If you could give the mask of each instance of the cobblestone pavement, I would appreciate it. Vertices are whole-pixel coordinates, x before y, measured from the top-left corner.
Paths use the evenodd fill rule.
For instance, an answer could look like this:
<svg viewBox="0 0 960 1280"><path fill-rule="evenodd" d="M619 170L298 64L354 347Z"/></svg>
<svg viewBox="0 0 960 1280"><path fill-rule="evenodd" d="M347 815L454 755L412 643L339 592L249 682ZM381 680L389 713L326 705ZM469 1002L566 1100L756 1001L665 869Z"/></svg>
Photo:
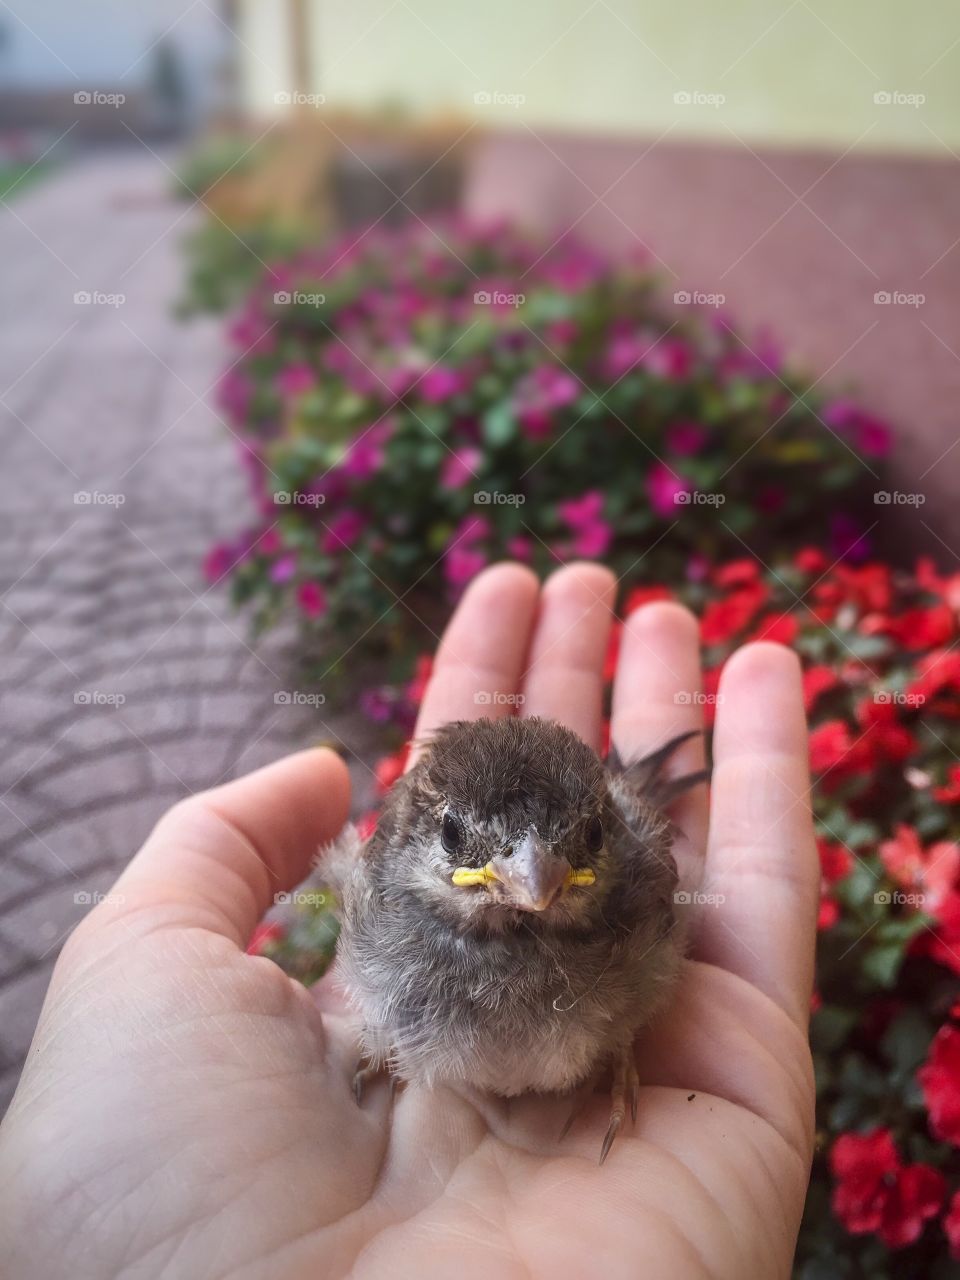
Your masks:
<svg viewBox="0 0 960 1280"><path fill-rule="evenodd" d="M293 680L283 637L249 648L245 621L233 614L221 588L208 589L199 569L205 547L242 523L247 500L232 441L215 415L211 388L225 355L217 323L177 324L170 311L180 283L179 241L195 215L170 197L170 175L156 158L133 151L81 158L1 208L0 409L3 461L0 473L0 848L0 1115L12 1094L59 946L98 894L104 892L162 811L182 795L232 777L315 739L336 739L369 751L371 733L354 717L331 717L273 701ZM355 780L363 790L370 772L353 756Z"/></svg>

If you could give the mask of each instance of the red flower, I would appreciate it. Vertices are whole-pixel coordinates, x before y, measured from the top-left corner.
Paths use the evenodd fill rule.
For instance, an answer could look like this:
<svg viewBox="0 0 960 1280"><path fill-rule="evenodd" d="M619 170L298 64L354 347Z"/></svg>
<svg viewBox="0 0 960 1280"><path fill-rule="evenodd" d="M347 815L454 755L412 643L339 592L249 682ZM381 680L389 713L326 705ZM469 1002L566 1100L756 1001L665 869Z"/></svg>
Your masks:
<svg viewBox="0 0 960 1280"><path fill-rule="evenodd" d="M863 762L864 754L861 742L854 738L848 725L841 720L830 720L811 730L809 741L811 770L817 775L842 768L845 773L856 772Z"/></svg>
<svg viewBox="0 0 960 1280"><path fill-rule="evenodd" d="M911 609L894 618L885 618L883 630L894 638L905 648L912 651L926 650L947 644L954 635L954 619L952 610L944 603L935 606Z"/></svg>
<svg viewBox="0 0 960 1280"><path fill-rule="evenodd" d="M377 763L374 770L379 794L384 795L403 774L409 754L410 749L409 742L393 754L382 757Z"/></svg>
<svg viewBox="0 0 960 1280"><path fill-rule="evenodd" d="M285 928L279 921L260 922L255 928L246 949L247 954L254 955L262 955L270 944L282 941L285 936Z"/></svg>
<svg viewBox="0 0 960 1280"><path fill-rule="evenodd" d="M757 581L760 575L760 566L758 561L748 558L742 558L727 563L716 570L714 576L715 583L720 587L725 589L749 585Z"/></svg>
<svg viewBox="0 0 960 1280"><path fill-rule="evenodd" d="M920 701L927 713L936 712L955 717L960 715L960 652L956 649L935 651L925 656L919 664L918 677L906 688L907 695Z"/></svg>
<svg viewBox="0 0 960 1280"><path fill-rule="evenodd" d="M799 550L794 559L795 566L802 572L811 575L823 573L828 567L828 560L822 551L816 548L809 547Z"/></svg>
<svg viewBox="0 0 960 1280"><path fill-rule="evenodd" d="M724 599L712 602L705 608L701 622L701 633L703 644L708 645L722 643L740 634L752 621L767 598L768 590L761 584L757 583L737 590Z"/></svg>
<svg viewBox="0 0 960 1280"><path fill-rule="evenodd" d="M799 623L795 615L786 613L765 615L757 624L748 640L766 640L788 646L794 642L799 631Z"/></svg>
<svg viewBox="0 0 960 1280"><path fill-rule="evenodd" d="M960 974L960 893L952 890L936 908L934 932L920 934L915 940L914 945L918 953L926 954L955 973Z"/></svg>
<svg viewBox="0 0 960 1280"><path fill-rule="evenodd" d="M949 1203L948 1212L941 1221L949 1244L951 1257L956 1260L960 1260L960 1190L958 1190Z"/></svg>
<svg viewBox="0 0 960 1280"><path fill-rule="evenodd" d="M952 841L936 842L925 851L914 828L902 823L897 825L893 837L880 845L880 857L891 878L900 886L923 895L923 908L934 916L955 886L960 865L960 848Z"/></svg>
<svg viewBox="0 0 960 1280"><path fill-rule="evenodd" d="M809 713L821 696L835 689L841 684L841 680L832 667L821 665L814 665L803 672L803 689L805 708Z"/></svg>
<svg viewBox="0 0 960 1280"><path fill-rule="evenodd" d="M628 617L634 611L647 603L663 600L671 600L675 597L669 588L662 586L641 586L632 589L627 595L623 609L623 617Z"/></svg>
<svg viewBox="0 0 960 1280"><path fill-rule="evenodd" d="M849 850L841 844L829 841L822 837L817 837L817 846L820 859L823 880L828 884L833 884L845 878L851 871L853 864L853 857Z"/></svg>
<svg viewBox="0 0 960 1280"><path fill-rule="evenodd" d="M902 1165L889 1129L878 1129L866 1134L845 1133L836 1140L830 1154L830 1169L836 1181L832 1198L833 1212L851 1234L876 1232L889 1249L901 1248L919 1239L926 1220L938 1214L945 1195L945 1179L936 1169L923 1164Z"/></svg>
<svg viewBox="0 0 960 1280"><path fill-rule="evenodd" d="M935 1138L960 1147L960 1027L946 1023L934 1038L926 1061L917 1074L917 1079L923 1091L924 1101L929 1114L929 1128Z"/></svg>
<svg viewBox="0 0 960 1280"><path fill-rule="evenodd" d="M952 804L960 803L960 765L953 765L948 768L947 778L944 784L933 789L934 799L941 803Z"/></svg>

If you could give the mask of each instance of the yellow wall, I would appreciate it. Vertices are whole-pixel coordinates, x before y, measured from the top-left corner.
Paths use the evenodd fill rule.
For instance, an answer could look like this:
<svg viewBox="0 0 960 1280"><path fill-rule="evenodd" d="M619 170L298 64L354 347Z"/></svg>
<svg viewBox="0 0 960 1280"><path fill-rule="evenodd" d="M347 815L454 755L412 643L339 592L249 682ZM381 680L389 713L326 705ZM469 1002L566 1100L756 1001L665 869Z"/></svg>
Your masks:
<svg viewBox="0 0 960 1280"><path fill-rule="evenodd" d="M423 111L444 109L501 125L670 134L792 144L929 150L949 158L948 147L960 153L960 4L947 0L596 0L312 0L315 86L331 104L369 107L392 100ZM246 0L241 28L249 105L260 114L275 112L274 93L289 88L285 27L288 0ZM876 93L924 96L923 103L873 101ZM690 105L675 102L675 93L723 96ZM475 104L476 93L506 96L489 104Z"/></svg>

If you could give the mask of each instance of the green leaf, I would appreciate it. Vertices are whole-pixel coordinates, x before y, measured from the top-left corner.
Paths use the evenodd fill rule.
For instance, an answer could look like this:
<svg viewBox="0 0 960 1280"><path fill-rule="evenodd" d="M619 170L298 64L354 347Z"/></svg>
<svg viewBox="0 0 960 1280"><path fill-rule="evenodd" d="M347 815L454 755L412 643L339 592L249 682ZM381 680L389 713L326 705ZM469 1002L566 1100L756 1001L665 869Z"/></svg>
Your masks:
<svg viewBox="0 0 960 1280"><path fill-rule="evenodd" d="M861 963L862 972L876 984L885 989L892 988L896 981L905 954L904 947L899 944L872 946L866 942L867 951Z"/></svg>
<svg viewBox="0 0 960 1280"><path fill-rule="evenodd" d="M511 403L504 401L491 407L483 416L482 422L484 438L492 447L500 447L509 442L515 435L517 431L517 422Z"/></svg>

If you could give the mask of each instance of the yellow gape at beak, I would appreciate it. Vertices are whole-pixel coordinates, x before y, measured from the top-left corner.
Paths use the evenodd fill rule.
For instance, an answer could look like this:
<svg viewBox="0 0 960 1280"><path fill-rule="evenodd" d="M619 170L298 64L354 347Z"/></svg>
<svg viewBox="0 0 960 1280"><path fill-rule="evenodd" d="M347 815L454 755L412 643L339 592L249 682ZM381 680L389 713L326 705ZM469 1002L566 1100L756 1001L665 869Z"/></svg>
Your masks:
<svg viewBox="0 0 960 1280"><path fill-rule="evenodd" d="M499 882L503 887L502 899L521 910L540 912L549 907L563 889L593 885L596 879L595 872L589 868L573 869L565 858L556 855L531 827L511 852L498 855L482 868L458 868L453 872L452 883L456 886L487 886L492 882Z"/></svg>
<svg viewBox="0 0 960 1280"><path fill-rule="evenodd" d="M457 868L453 873L452 884L458 887L480 885L486 885L498 878L489 863L481 869L465 867Z"/></svg>

